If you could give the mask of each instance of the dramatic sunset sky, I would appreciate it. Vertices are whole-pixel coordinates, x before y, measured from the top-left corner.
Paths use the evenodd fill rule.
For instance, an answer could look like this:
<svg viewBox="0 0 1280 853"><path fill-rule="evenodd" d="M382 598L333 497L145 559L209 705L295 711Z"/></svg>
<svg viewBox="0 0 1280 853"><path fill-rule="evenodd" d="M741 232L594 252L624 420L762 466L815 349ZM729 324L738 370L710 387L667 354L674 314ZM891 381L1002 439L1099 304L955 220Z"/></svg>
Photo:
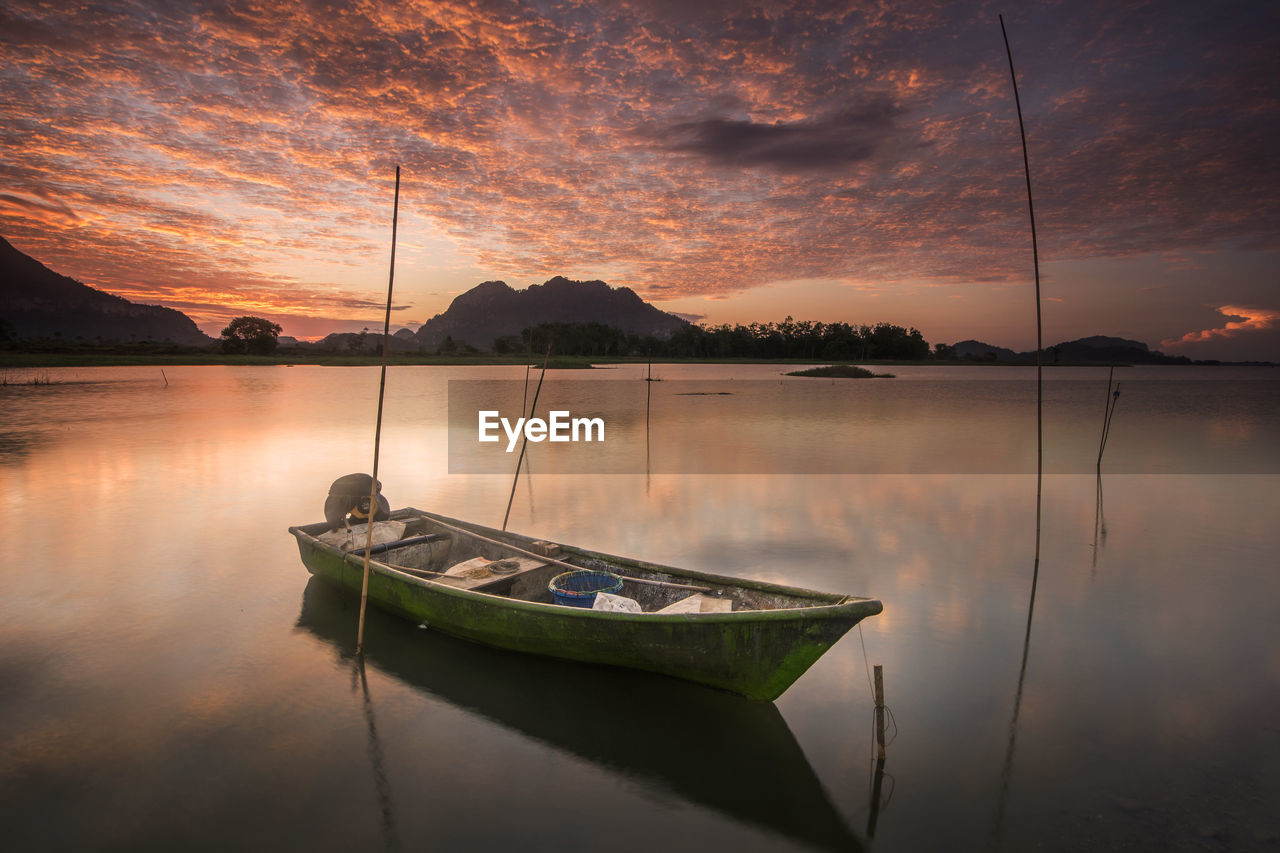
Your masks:
<svg viewBox="0 0 1280 853"><path fill-rule="evenodd" d="M997 14L1004 12L1022 89L1041 247L1046 345L1090 334L1124 335L1191 358L1280 359L1280 3L1176 2L861 3L673 0L311 2L6 2L0 12L0 235L57 271L132 300L178 307L215 336L231 315L269 315L299 338L381 324L388 269L394 165L403 166L394 324L415 326L481 280L501 279L518 288L558 275L628 286L663 308L717 323L802 319L914 325L933 343L972 338L1021 349L1035 346L1030 239L1016 114Z"/></svg>

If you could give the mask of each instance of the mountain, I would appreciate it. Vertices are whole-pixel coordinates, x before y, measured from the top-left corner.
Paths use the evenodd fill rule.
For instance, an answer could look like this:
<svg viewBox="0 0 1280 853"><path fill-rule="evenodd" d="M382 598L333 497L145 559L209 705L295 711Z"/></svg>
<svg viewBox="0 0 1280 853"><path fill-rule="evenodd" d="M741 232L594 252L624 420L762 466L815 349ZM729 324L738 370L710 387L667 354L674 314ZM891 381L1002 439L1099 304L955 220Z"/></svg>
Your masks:
<svg viewBox="0 0 1280 853"><path fill-rule="evenodd" d="M952 347L956 358L963 360L992 361L1021 361L1021 355L1012 350L974 340L967 340L955 343Z"/></svg>
<svg viewBox="0 0 1280 853"><path fill-rule="evenodd" d="M1051 363L1162 364L1190 364L1191 360L1182 356L1169 356L1159 351L1151 350L1146 344L1139 341L1107 336L1092 336L1054 345L1046 349L1044 362ZM1034 362L1035 351L1025 354Z"/></svg>
<svg viewBox="0 0 1280 853"><path fill-rule="evenodd" d="M22 252L0 236L0 337L9 336L17 339L58 338L64 341L106 342L161 341L186 346L210 346L214 341L201 332L190 318L178 311L160 306L142 305L96 289L54 272Z"/></svg>
<svg viewBox="0 0 1280 853"><path fill-rule="evenodd" d="M1166 355L1162 352L1151 350L1148 345L1139 341L1107 336L1092 336L1045 347L1042 361L1046 364L1062 363L1067 364L1095 363L1112 364L1182 364L1191 363L1190 359ZM975 361L992 361L1025 364L1035 363L1036 351L1020 352L968 339L952 346L957 359Z"/></svg>
<svg viewBox="0 0 1280 853"><path fill-rule="evenodd" d="M619 328L629 333L665 337L687 324L685 320L664 312L645 302L628 287L613 288L601 281L575 281L557 276L540 285L532 285L524 290L516 290L500 280L484 282L456 297L446 311L431 318L419 330L415 338L424 349L437 349L448 337L486 351L491 349L496 338L520 334L524 328L547 322L581 323L594 322Z"/></svg>
<svg viewBox="0 0 1280 853"><path fill-rule="evenodd" d="M378 354L382 351L382 331L359 333L331 333L318 342L303 342L293 344L303 349L313 349L328 352L334 351L355 353ZM419 346L411 331L404 328L389 336L389 352L417 352Z"/></svg>

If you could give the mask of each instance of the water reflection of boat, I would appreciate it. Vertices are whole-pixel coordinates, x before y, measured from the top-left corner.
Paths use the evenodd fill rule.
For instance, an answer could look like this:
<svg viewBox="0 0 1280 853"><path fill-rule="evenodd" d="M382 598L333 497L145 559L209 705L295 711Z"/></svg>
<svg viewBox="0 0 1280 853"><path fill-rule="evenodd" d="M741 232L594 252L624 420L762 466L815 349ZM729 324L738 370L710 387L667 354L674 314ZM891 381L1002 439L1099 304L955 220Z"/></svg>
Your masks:
<svg viewBox="0 0 1280 853"><path fill-rule="evenodd" d="M405 621L371 610L366 617L364 652L366 665L459 708L628 778L657 792L666 792L744 823L819 849L858 850L862 845L836 810L779 711L772 703L755 702L686 682L642 672L524 656L459 640L437 632L421 631ZM298 626L330 644L343 660L354 658L358 598L325 580L313 576L306 586Z"/></svg>
<svg viewBox="0 0 1280 853"><path fill-rule="evenodd" d="M776 699L859 620L882 612L880 600L821 592L658 565L531 538L409 508L392 513L390 521L378 523L388 540L376 546L367 588L370 603L454 636L514 651L658 672L762 700ZM354 589L361 589L366 559L341 540L346 531L330 531L324 522L292 528L306 569ZM568 605L548 591L549 583L568 569L576 576L591 573L615 584L617 609L610 611Z"/></svg>

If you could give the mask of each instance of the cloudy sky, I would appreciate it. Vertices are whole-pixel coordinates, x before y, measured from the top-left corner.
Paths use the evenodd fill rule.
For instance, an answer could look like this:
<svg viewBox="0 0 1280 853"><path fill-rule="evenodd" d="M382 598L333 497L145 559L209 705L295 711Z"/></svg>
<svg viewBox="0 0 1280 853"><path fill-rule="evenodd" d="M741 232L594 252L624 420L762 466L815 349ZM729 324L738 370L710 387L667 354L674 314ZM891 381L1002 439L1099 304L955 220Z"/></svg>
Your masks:
<svg viewBox="0 0 1280 853"><path fill-rule="evenodd" d="M395 165L403 166L394 324L421 323L478 282L499 278L519 288L558 275L628 286L661 307L717 323L802 319L914 325L932 342L976 338L1021 349L1035 346L1032 259L1017 118L997 13L1005 14L1025 110L1041 254L1046 344L1090 334L1124 335L1191 358L1280 358L1280 4L1183 2L858 3L677 0L307 2L6 2L0 12L0 235L55 270L130 299L178 307L215 335L231 315L269 315L298 337L381 324L387 281Z"/></svg>

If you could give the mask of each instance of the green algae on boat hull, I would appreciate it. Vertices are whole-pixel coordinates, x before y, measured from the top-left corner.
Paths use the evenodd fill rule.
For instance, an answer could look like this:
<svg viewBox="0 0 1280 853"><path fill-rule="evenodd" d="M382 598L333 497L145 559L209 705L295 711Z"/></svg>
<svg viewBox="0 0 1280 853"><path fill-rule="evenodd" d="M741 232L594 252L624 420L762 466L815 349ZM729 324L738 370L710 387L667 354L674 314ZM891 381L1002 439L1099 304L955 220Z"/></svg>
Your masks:
<svg viewBox="0 0 1280 853"><path fill-rule="evenodd" d="M452 562L474 552L441 535L438 548L426 564L407 569L408 557L396 556L397 542L371 563L368 596L373 604L431 629L490 646L551 657L651 671L722 689L753 699L771 701L780 695L857 622L882 610L880 601L712 575L556 545L554 561L526 571L527 578L507 578L467 588L440 574L446 557ZM553 604L545 584L565 560L581 567L615 571L636 588L628 595L675 598L689 593L689 586L707 590L707 596L732 601L733 609L689 612L611 612ZM307 570L357 592L363 573L363 551L345 552L316 538L326 527L324 523L291 528ZM525 537L407 508L392 515L415 526L416 539L445 530L473 533L494 544L482 547L493 560L502 545L525 550L547 545Z"/></svg>

